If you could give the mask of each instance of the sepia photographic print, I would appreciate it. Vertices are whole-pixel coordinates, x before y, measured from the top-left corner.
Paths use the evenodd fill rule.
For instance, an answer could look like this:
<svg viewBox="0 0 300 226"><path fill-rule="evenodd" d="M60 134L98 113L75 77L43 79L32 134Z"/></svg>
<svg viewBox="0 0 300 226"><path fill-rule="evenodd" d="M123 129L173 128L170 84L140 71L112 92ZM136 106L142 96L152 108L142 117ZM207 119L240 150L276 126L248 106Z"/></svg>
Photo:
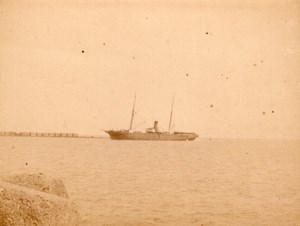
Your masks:
<svg viewBox="0 0 300 226"><path fill-rule="evenodd" d="M63 0L0 0L0 226L222 226L300 226L300 0L265 0L261 1L221 0Z"/></svg>

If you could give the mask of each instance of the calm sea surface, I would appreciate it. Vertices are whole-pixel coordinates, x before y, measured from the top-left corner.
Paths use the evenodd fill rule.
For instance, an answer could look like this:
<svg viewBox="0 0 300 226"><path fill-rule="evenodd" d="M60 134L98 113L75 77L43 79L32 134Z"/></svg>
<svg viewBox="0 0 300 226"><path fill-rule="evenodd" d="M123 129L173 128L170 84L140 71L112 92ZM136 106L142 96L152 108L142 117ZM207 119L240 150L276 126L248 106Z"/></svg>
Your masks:
<svg viewBox="0 0 300 226"><path fill-rule="evenodd" d="M191 142L114 141L107 139L63 138L5 137L0 137L0 174L4 175L19 172L40 172L62 178L67 188L69 195L80 207L81 225L192 225L300 225L300 141L262 140L199 140Z"/></svg>

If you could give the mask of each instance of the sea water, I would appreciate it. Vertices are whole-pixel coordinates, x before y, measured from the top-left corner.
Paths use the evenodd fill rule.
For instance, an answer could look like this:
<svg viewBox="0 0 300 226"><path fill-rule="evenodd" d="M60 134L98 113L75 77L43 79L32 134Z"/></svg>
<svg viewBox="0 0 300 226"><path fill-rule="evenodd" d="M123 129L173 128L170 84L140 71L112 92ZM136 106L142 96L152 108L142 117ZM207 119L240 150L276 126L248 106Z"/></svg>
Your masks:
<svg viewBox="0 0 300 226"><path fill-rule="evenodd" d="M61 178L64 182L70 197L77 203L80 209L80 225L87 225L193 225L300 225L300 142L293 140L268 140L200 139L191 142L143 141L114 141L107 139L69 138L9 137L0 137L0 171L1 175L30 172L40 172Z"/></svg>

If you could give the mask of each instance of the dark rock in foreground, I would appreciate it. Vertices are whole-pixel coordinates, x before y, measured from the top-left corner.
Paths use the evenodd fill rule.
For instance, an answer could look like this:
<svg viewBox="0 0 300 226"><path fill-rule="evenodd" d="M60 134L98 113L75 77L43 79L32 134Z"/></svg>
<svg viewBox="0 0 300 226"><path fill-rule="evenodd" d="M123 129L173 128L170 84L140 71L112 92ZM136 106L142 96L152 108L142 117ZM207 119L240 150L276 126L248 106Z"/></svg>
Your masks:
<svg viewBox="0 0 300 226"><path fill-rule="evenodd" d="M7 226L39 225L60 226L74 226L79 225L79 218L78 207L74 202L70 201L64 185L61 180L48 178L42 174L23 174L19 175L16 175L4 178L0 182L0 225Z"/></svg>
<svg viewBox="0 0 300 226"><path fill-rule="evenodd" d="M5 177L2 178L2 181L14 184L19 185L38 190L44 192L57 195L62 197L69 198L66 189L62 180L55 178L47 177L43 174L41 173L38 173L34 174L18 174Z"/></svg>

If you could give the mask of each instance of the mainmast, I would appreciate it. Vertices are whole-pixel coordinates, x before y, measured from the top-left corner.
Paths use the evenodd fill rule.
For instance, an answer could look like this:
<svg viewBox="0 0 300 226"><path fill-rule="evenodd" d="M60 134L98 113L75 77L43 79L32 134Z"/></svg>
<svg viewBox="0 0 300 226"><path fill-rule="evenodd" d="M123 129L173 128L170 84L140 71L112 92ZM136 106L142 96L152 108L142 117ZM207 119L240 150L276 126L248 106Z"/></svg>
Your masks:
<svg viewBox="0 0 300 226"><path fill-rule="evenodd" d="M131 117L130 126L129 130L133 129L132 128L133 121L135 112L135 104L136 98L136 94L135 92L133 107Z"/></svg>
<svg viewBox="0 0 300 226"><path fill-rule="evenodd" d="M172 106L170 115L169 126L169 131L168 129L169 133L170 133L172 121L173 110L174 100L174 95L172 101Z"/></svg>

